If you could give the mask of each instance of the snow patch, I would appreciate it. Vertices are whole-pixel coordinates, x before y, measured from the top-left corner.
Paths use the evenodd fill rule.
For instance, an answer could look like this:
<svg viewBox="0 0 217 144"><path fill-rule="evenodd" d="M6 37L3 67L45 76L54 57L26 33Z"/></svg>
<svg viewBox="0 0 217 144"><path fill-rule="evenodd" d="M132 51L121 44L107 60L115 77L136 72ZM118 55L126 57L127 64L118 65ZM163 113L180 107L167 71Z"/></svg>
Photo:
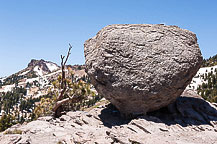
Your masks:
<svg viewBox="0 0 217 144"><path fill-rule="evenodd" d="M52 63L46 63L47 66L51 72L52 72L58 69L58 66Z"/></svg>
<svg viewBox="0 0 217 144"><path fill-rule="evenodd" d="M5 82L3 81L7 78L6 77L2 77L1 79L0 77L0 81L3 82Z"/></svg>
<svg viewBox="0 0 217 144"><path fill-rule="evenodd" d="M37 77L35 78L27 79L25 83L33 83L35 81L39 81L39 77Z"/></svg>
<svg viewBox="0 0 217 144"><path fill-rule="evenodd" d="M59 71L56 71L52 73L46 74L45 77L48 77L58 73L61 73L61 70L57 70Z"/></svg>
<svg viewBox="0 0 217 144"><path fill-rule="evenodd" d="M43 71L39 66L35 66L33 70L40 76L44 75L43 74Z"/></svg>
<svg viewBox="0 0 217 144"><path fill-rule="evenodd" d="M0 92L5 92L12 91L12 90L15 86L15 84L11 85L9 85L3 86L0 90Z"/></svg>
<svg viewBox="0 0 217 144"><path fill-rule="evenodd" d="M31 71L30 70L22 72L19 76L25 75L29 72Z"/></svg>
<svg viewBox="0 0 217 144"><path fill-rule="evenodd" d="M202 76L203 75L205 75L205 72L208 76L208 73L212 72L215 73L215 68L217 71L217 65L210 67L208 67L200 68L197 73L193 78L191 82L186 88L187 89L191 89L195 91L196 91L199 85L202 85L202 83L206 83L208 82L204 80Z"/></svg>

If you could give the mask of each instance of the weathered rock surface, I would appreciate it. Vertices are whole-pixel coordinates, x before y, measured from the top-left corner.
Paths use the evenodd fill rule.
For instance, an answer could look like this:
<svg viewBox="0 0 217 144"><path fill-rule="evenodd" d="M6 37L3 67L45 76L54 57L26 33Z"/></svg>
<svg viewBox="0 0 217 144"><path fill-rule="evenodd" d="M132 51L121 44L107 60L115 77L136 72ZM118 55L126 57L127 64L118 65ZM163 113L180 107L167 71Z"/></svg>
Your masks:
<svg viewBox="0 0 217 144"><path fill-rule="evenodd" d="M126 120L121 117L119 112L111 105L106 106L102 105L87 112L78 111L76 112L69 112L58 119L54 119L51 117L42 117L35 121L33 121L27 124L14 126L6 131L22 130L22 134L0 134L0 143L3 144L15 143L20 144L55 144L59 143L76 144L80 143L85 144L108 144L113 143L128 144L132 143L143 144L151 144L155 143L166 144L184 144L188 143L201 144L207 143L212 144L217 144L217 108L211 104L205 101L195 94L190 91L187 91L173 103L167 107L161 109L147 114L146 116L141 116L131 120Z"/></svg>
<svg viewBox="0 0 217 144"><path fill-rule="evenodd" d="M184 90L198 70L202 61L201 53L197 43L197 39L195 34L187 30L181 29L176 26L155 25L145 24L126 24L124 25L111 25L104 28L98 32L96 36L86 41L84 45L87 72L91 79L91 83L95 86L96 90L118 108L121 112L127 116L136 114L144 114L150 111L156 110L169 104L175 100Z"/></svg>

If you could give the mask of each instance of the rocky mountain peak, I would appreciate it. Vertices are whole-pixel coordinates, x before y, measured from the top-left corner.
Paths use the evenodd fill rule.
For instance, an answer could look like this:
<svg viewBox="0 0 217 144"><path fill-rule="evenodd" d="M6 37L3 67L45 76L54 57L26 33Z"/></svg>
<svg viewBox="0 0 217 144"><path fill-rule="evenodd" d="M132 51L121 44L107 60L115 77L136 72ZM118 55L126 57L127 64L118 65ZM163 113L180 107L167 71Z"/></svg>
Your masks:
<svg viewBox="0 0 217 144"><path fill-rule="evenodd" d="M53 72L53 71L58 69L59 67L57 64L49 61L46 61L42 59L40 60L32 59L28 65L28 68L32 69L37 72L42 74L44 73L48 73Z"/></svg>
<svg viewBox="0 0 217 144"><path fill-rule="evenodd" d="M28 67L32 67L38 65L45 63L46 61L42 59L41 60L31 59L30 64L29 62Z"/></svg>

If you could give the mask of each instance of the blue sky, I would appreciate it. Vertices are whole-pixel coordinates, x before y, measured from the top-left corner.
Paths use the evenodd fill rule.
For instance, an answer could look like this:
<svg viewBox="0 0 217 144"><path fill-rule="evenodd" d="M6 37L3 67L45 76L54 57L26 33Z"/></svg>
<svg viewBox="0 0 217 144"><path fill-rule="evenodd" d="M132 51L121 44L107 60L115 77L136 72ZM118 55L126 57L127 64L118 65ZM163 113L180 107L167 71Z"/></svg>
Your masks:
<svg viewBox="0 0 217 144"><path fill-rule="evenodd" d="M69 42L73 45L72 54L67 64L83 64L84 62L83 45L84 41L92 37L102 28L110 24L134 24L138 23L141 24L145 23L152 24L164 23L168 25L177 25L182 28L190 30L197 34L198 42L202 52L202 55L206 58L217 54L217 0L211 0L207 1L203 0L182 0L178 1L172 0L154 0L150 1L144 0L18 0L0 0L0 77L12 74L26 67L28 63L31 59L43 59L55 62L60 64L60 54L66 54Z"/></svg>

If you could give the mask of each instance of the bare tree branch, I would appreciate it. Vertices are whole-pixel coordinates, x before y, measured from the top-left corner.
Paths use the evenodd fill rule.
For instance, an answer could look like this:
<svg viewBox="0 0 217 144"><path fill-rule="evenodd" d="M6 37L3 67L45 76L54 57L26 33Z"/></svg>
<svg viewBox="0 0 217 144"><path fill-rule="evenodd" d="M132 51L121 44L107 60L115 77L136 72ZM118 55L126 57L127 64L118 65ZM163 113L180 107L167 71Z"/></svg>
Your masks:
<svg viewBox="0 0 217 144"><path fill-rule="evenodd" d="M66 90L66 88L63 88L60 93L60 94L57 99L57 101L61 100L63 97Z"/></svg>
<svg viewBox="0 0 217 144"><path fill-rule="evenodd" d="M70 52L72 47L70 43L69 46L69 48L66 59L65 58L65 56L61 55L61 68L62 72L61 85L61 91L58 97L57 98L57 102L54 107L53 110L53 111L55 114L56 115L57 115L57 111L60 106L65 103L69 101L71 99L69 98L63 99L65 93L67 88L66 81L65 67L66 63L68 60L70 54L71 54ZM63 60L65 59L65 61Z"/></svg>
<svg viewBox="0 0 217 144"><path fill-rule="evenodd" d="M71 99L69 98L65 98L65 99L57 101L57 102L54 107L53 110L55 112L56 112L58 108L62 105L66 103Z"/></svg>
<svg viewBox="0 0 217 144"><path fill-rule="evenodd" d="M69 57L69 56L71 53L70 52L72 48L71 44L69 42L69 48L68 53L66 59L64 63L65 66L67 61Z"/></svg>

